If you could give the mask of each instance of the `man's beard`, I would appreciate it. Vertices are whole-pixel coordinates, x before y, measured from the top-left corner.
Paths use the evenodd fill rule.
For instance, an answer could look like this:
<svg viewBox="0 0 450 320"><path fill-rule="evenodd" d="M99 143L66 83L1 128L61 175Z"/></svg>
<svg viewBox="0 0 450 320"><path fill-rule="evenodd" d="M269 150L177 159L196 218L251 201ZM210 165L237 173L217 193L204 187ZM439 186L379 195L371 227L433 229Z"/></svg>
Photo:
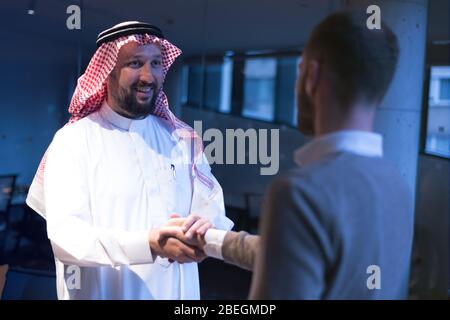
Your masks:
<svg viewBox="0 0 450 320"><path fill-rule="evenodd" d="M124 117L134 119L142 119L146 117L154 112L156 100L159 93L158 87L155 83L151 83L151 84L139 82L134 84L130 88L126 88L119 86L116 92L112 92L112 96L115 101L116 106L120 109L116 111ZM136 98L136 90L141 87L150 87L153 93L151 98L148 102L142 103L138 102Z"/></svg>
<svg viewBox="0 0 450 320"><path fill-rule="evenodd" d="M314 108L313 103L308 95L307 96L305 85L305 80L304 75L297 85L297 125L300 132L305 135L314 135L315 131L314 124Z"/></svg>

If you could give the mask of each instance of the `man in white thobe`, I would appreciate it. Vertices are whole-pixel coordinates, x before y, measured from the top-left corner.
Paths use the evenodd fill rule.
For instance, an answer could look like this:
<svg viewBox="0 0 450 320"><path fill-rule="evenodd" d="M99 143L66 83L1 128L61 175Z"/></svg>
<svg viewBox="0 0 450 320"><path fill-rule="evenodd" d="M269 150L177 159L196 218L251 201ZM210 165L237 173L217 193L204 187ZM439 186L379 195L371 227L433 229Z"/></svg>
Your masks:
<svg viewBox="0 0 450 320"><path fill-rule="evenodd" d="M198 141L193 130L179 120L169 111L166 97L161 89L167 70L180 51L166 40L158 28L140 22L126 22L100 33L97 43L99 47L85 73L80 79L69 109L72 114L71 124L64 127L57 132L41 164L28 196L27 203L46 218L48 236L51 242L56 264L58 299L200 299L197 262L205 258L200 251L174 238L160 239L158 232L159 228L170 223L169 218L173 213L185 217L193 213L203 218L197 221L196 230L202 222L206 227L213 225L220 229L229 230L233 224L225 215L222 190L213 176L202 152L191 148Z"/></svg>

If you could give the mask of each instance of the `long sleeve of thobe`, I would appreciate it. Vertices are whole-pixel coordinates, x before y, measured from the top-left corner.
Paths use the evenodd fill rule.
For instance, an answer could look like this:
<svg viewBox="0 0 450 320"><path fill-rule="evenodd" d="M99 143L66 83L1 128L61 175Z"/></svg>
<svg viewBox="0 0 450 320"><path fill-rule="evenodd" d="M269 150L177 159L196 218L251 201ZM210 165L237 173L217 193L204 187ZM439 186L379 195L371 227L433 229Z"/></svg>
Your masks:
<svg viewBox="0 0 450 320"><path fill-rule="evenodd" d="M50 147L46 164L45 177L45 195L47 228L48 236L52 245L55 257L65 264L72 264L82 266L101 266L106 265L113 266L152 263L153 259L148 242L148 236L149 230L133 232L117 229L95 227L86 221L92 221L88 181L85 159L83 155L81 143L82 139L61 139L61 135L57 133Z"/></svg>

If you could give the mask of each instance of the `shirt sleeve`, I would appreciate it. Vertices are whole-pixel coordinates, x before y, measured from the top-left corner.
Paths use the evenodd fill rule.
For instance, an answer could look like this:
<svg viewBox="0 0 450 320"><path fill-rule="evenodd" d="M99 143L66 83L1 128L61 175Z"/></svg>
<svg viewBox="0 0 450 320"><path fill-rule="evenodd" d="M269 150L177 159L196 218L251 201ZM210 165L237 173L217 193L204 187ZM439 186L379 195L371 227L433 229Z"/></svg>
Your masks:
<svg viewBox="0 0 450 320"><path fill-rule="evenodd" d="M45 201L48 239L49 237L55 257L64 263L85 266L113 266L152 263L153 259L148 241L149 230L134 232L125 231L118 228L100 228L93 225L92 220L86 163L85 157L81 156L87 151L82 146L80 136L75 136L70 126L59 131L52 142L47 157L44 178Z"/></svg>
<svg viewBox="0 0 450 320"><path fill-rule="evenodd" d="M216 258L250 271L253 270L254 261L259 245L259 236L255 235L251 235L244 231L237 232L231 231L225 231L210 228L205 235L205 241L204 252L210 257Z"/></svg>
<svg viewBox="0 0 450 320"><path fill-rule="evenodd" d="M226 233L226 234L223 240L222 247L222 252L223 260L228 263L250 271L252 271L254 266L254 261L256 256L259 251L259 235L251 235L244 231L237 232L231 231Z"/></svg>
<svg viewBox="0 0 450 320"><path fill-rule="evenodd" d="M251 290L250 299L320 299L323 295L325 288L325 278L328 254L327 245L329 241L323 226L323 222L317 205L310 196L312 191L306 189L302 183L293 178L284 177L276 180L270 187L266 196L260 228L261 240L259 253L256 258Z"/></svg>
<svg viewBox="0 0 450 320"><path fill-rule="evenodd" d="M225 236L227 232L227 231L210 228L206 233L204 238L206 243L204 247L204 252L209 256L218 259L223 260L222 252L222 248Z"/></svg>

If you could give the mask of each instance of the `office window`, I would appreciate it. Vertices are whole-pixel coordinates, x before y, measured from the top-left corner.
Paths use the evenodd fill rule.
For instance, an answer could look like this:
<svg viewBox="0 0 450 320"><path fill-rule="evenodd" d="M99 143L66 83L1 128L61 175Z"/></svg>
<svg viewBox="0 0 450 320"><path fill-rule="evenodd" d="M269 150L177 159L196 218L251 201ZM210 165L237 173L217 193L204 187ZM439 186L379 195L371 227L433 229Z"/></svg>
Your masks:
<svg viewBox="0 0 450 320"><path fill-rule="evenodd" d="M440 91L439 96L441 100L445 100L450 101L450 79L448 78L446 79L444 78L440 80Z"/></svg>
<svg viewBox="0 0 450 320"><path fill-rule="evenodd" d="M220 103L219 112L230 113L231 109L231 98L232 82L233 62L231 58L225 57L222 66L222 71L220 95Z"/></svg>
<svg viewBox="0 0 450 320"><path fill-rule="evenodd" d="M298 73L299 57L297 56L291 56L287 57L281 57L277 58L277 76L275 94L275 122L285 124L295 127L297 122L297 106L295 92L295 86Z"/></svg>
<svg viewBox="0 0 450 320"><path fill-rule="evenodd" d="M205 73L204 81L205 79L204 88L204 101L203 105L206 109L215 110L219 109L220 103L221 82L222 64L209 64L205 66Z"/></svg>
<svg viewBox="0 0 450 320"><path fill-rule="evenodd" d="M227 59L220 63L216 62L212 63L210 62L185 65L183 71L183 98L182 100L184 104L210 110L218 111L226 113L230 112L231 108L231 92L232 70L232 61Z"/></svg>
<svg viewBox="0 0 450 320"><path fill-rule="evenodd" d="M425 152L429 154L450 158L450 66L434 66L430 68L430 78L429 89L427 126Z"/></svg>
<svg viewBox="0 0 450 320"><path fill-rule="evenodd" d="M192 107L224 113L229 113L246 118L295 126L297 117L297 110L295 95L295 87L300 53L295 52L279 54L256 53L240 54L229 52L222 57L212 56L188 58L183 68L182 103Z"/></svg>
<svg viewBox="0 0 450 320"><path fill-rule="evenodd" d="M194 65L190 65L186 67L187 71L187 84L186 88L187 92L186 98L187 96L186 104L194 106L201 106L202 102L203 88L203 67L199 64Z"/></svg>
<svg viewBox="0 0 450 320"><path fill-rule="evenodd" d="M244 74L244 97L242 115L250 118L268 121L274 121L275 90L277 63L275 58L251 58L246 60Z"/></svg>

